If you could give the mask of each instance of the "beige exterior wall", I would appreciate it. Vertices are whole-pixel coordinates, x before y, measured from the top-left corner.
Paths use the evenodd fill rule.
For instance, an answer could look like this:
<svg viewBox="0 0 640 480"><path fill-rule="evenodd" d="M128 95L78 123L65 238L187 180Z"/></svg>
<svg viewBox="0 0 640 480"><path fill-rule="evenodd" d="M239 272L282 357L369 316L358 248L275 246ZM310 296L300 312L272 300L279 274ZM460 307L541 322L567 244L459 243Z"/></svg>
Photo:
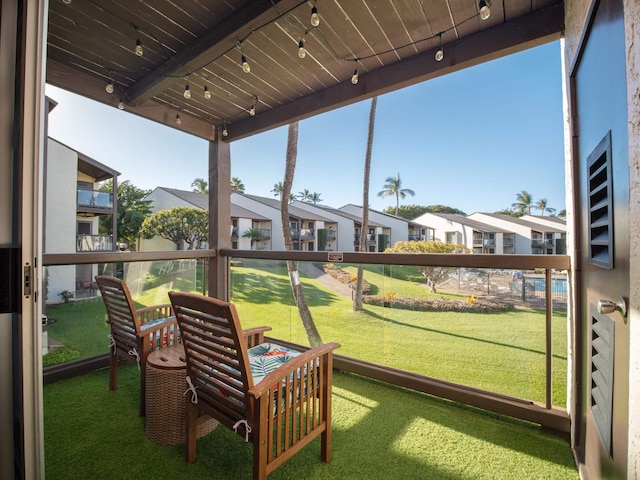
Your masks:
<svg viewBox="0 0 640 480"><path fill-rule="evenodd" d="M640 69L640 3L636 0L625 0L625 27L627 66L627 88L629 131L628 130L629 150L630 217L632 221L630 227L630 306L629 320L630 324L630 343L636 346L630 349L629 410L629 435L628 478L640 478L640 348L640 273Z"/></svg>

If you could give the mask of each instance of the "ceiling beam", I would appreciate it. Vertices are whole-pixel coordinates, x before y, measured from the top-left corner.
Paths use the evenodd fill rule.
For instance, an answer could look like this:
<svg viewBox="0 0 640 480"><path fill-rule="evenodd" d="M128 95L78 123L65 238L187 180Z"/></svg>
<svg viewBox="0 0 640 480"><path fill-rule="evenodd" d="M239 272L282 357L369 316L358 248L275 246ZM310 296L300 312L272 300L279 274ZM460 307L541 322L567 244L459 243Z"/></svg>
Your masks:
<svg viewBox="0 0 640 480"><path fill-rule="evenodd" d="M140 105L171 87L175 81L175 77L188 73L211 62L235 46L236 42L243 38L252 31L252 28L278 16L278 12L285 12L294 7L304 3L299 0L251 0L247 5L223 19L184 48L168 59L128 88L125 94L127 99L131 104Z"/></svg>
<svg viewBox="0 0 640 480"><path fill-rule="evenodd" d="M312 94L228 126L228 136L225 141L236 140L351 104L472 66L559 39L564 32L564 4L560 3L445 45L445 59L440 62L433 61L433 51L428 51L360 76L360 82L354 86L348 79L334 86Z"/></svg>
<svg viewBox="0 0 640 480"><path fill-rule="evenodd" d="M120 100L119 96L105 93L105 84L103 80L53 60L48 59L46 81L47 83L115 108ZM128 113L132 113L167 126L186 132L207 140L215 140L215 127L210 123L186 114L180 116L182 123L179 127L176 123L176 116L179 112L176 108L154 101L148 101L143 105L137 106L126 104L125 109Z"/></svg>

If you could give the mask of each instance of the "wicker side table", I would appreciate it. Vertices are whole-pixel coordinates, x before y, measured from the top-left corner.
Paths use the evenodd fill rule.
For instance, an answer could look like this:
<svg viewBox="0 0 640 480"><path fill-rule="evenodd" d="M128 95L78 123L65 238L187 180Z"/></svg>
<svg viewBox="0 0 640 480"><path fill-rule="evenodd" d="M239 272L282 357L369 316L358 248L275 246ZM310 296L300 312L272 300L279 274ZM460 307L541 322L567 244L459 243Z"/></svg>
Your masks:
<svg viewBox="0 0 640 480"><path fill-rule="evenodd" d="M185 439L186 419L186 402L190 398L189 394L182 396L187 389L186 376L186 364L184 358L184 350L181 344L153 351L147 358L146 385L146 435L150 440L165 445L174 445L184 443ZM218 423L215 419L208 419L197 426L197 439L209 433L217 427Z"/></svg>

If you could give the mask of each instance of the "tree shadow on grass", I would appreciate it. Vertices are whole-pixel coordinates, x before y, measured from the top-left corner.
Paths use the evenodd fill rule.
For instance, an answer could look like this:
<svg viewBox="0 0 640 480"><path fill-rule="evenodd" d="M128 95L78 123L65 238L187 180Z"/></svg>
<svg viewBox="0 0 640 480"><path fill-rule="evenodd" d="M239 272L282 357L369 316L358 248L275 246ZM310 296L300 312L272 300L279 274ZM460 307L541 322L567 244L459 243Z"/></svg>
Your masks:
<svg viewBox="0 0 640 480"><path fill-rule="evenodd" d="M280 304L290 306L295 306L289 278L286 271L280 269L275 272L262 271L258 274L254 274L250 271L234 271L231 283L233 299L235 303L248 303L260 305L269 304ZM330 305L341 300L340 295L319 287L317 282L300 272L306 300L310 307Z"/></svg>
<svg viewBox="0 0 640 480"><path fill-rule="evenodd" d="M471 341L488 344L541 355L545 355L545 351L543 350L528 348L506 343L469 336L438 329L422 326L415 325L391 319L385 316L380 315L374 312L369 309L365 309L365 313L381 322L393 324L406 328L415 329L427 332L434 333ZM552 357L561 360L567 360L566 356L561 356L556 354L552 354Z"/></svg>

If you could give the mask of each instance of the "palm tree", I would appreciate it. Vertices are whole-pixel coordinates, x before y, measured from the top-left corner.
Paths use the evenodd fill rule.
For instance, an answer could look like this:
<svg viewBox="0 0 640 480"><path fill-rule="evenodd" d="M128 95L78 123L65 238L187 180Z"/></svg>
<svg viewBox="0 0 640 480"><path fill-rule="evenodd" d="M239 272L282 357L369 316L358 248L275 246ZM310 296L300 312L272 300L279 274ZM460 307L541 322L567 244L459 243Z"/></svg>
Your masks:
<svg viewBox="0 0 640 480"><path fill-rule="evenodd" d="M249 238L250 240L250 249L253 249L255 243L261 240L262 238L262 233L260 229L254 228L250 228L250 229L243 233L242 237L245 238Z"/></svg>
<svg viewBox="0 0 640 480"><path fill-rule="evenodd" d="M321 198L321 194L317 192L313 192L309 200L310 200L310 202L314 204L323 202L323 199Z"/></svg>
<svg viewBox="0 0 640 480"><path fill-rule="evenodd" d="M245 189L245 187L240 178L236 177L232 177L234 178L231 178L230 187L231 193L244 193Z"/></svg>
<svg viewBox="0 0 640 480"><path fill-rule="evenodd" d="M531 194L524 190L519 193L516 196L517 201L512 204L512 205L521 215L528 214L530 215L533 201Z"/></svg>
<svg viewBox="0 0 640 480"><path fill-rule="evenodd" d="M298 128L298 122L289 123L284 182L282 182L281 207L281 219L285 250L293 250L293 245L289 223L289 203L283 199L290 198L297 156ZM287 265L292 290L295 302L308 339L312 348L323 343L320 335L314 322L305 297L299 275L297 262L288 260Z"/></svg>
<svg viewBox="0 0 640 480"><path fill-rule="evenodd" d="M395 212L396 216L398 215L399 201L400 198L404 199L407 195L414 196L415 192L410 189L402 189L402 182L399 173L398 173L397 177L390 177L386 178L385 183L382 191L378 192L378 196L384 198L390 196L396 196L396 207Z"/></svg>
<svg viewBox="0 0 640 480"><path fill-rule="evenodd" d="M208 193L208 183L205 179L201 178L197 178L192 182L191 186L195 188L194 189L193 191L197 193L201 193L205 194Z"/></svg>
<svg viewBox="0 0 640 480"><path fill-rule="evenodd" d="M274 184L274 188L270 192L274 194L274 197L280 197L282 200L283 184L282 182L278 182Z"/></svg>
<svg viewBox="0 0 640 480"><path fill-rule="evenodd" d="M312 195L310 191L307 189L305 189L297 194L297 199L303 202L307 202L311 199Z"/></svg>
<svg viewBox="0 0 640 480"><path fill-rule="evenodd" d="M546 198L542 198L537 201L535 205L536 209L541 211L542 216L544 216L545 212L552 214L556 211L554 208L547 207L547 200Z"/></svg>
<svg viewBox="0 0 640 480"><path fill-rule="evenodd" d="M366 232L368 229L368 217L370 170L375 120L377 101L377 97L373 97L370 109L367 146L365 160L363 180L363 196L362 223L359 244L359 250L364 253L366 245ZM364 266L359 263L357 273L356 286L353 305L353 310L363 310L363 300Z"/></svg>

